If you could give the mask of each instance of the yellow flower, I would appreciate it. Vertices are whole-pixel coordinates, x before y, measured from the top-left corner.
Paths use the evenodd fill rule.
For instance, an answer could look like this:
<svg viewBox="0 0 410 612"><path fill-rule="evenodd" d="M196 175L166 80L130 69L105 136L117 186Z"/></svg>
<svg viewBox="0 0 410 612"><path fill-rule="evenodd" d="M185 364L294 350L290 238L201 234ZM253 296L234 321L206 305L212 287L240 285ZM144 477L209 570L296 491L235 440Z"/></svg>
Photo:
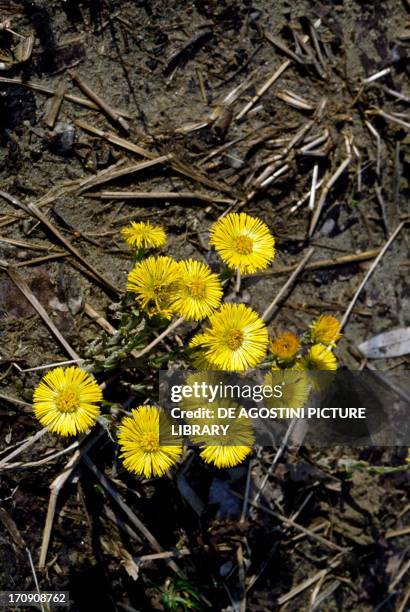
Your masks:
<svg viewBox="0 0 410 612"><path fill-rule="evenodd" d="M215 407L236 408L237 414L235 418L190 419L189 424L198 424L201 428L205 425L230 425L226 435L197 435L191 436L191 440L201 447L200 457L207 463L212 463L219 468L227 468L232 467L242 462L251 451L255 439L253 430L251 420L245 417L239 417L239 406L233 406L231 400L221 400L215 403Z"/></svg>
<svg viewBox="0 0 410 612"><path fill-rule="evenodd" d="M197 408L205 408L217 411L221 401L221 394L217 393L214 400L210 402L210 398L203 396L202 387L204 383L208 386L211 385L218 385L221 381L221 374L216 371L209 371L190 372L184 379L184 384L194 389L197 384L199 391L190 397L182 397L181 404L184 408L193 410Z"/></svg>
<svg viewBox="0 0 410 612"><path fill-rule="evenodd" d="M119 428L118 439L125 468L144 477L161 476L174 465L182 453L182 444L180 439L172 436L170 423L163 411L153 406L145 405L132 410L132 415L124 418Z"/></svg>
<svg viewBox="0 0 410 612"><path fill-rule="evenodd" d="M207 463L213 463L216 467L221 468L233 467L241 463L251 451L252 447L244 445L237 446L229 445L226 446L221 445L217 446L205 446L200 454L201 458Z"/></svg>
<svg viewBox="0 0 410 612"><path fill-rule="evenodd" d="M273 387L280 384L282 393L281 397L272 397L265 400L268 406L272 408L291 408L295 409L302 408L307 402L309 395L309 383L305 372L294 370L280 370L274 369L265 376L264 384Z"/></svg>
<svg viewBox="0 0 410 612"><path fill-rule="evenodd" d="M266 268L274 258L274 239L265 223L244 213L230 213L215 223L211 229L211 236L210 241L220 255L223 261L232 269L239 269L241 273L252 273Z"/></svg>
<svg viewBox="0 0 410 612"><path fill-rule="evenodd" d="M334 345L343 336L340 332L340 323L333 315L321 315L318 319L311 324L309 333L310 339L313 343L320 343L324 345Z"/></svg>
<svg viewBox="0 0 410 612"><path fill-rule="evenodd" d="M64 436L74 435L85 431L94 425L100 412L98 404L102 399L102 393L95 379L85 371L75 366L66 368L58 367L48 372L36 388L33 397L33 406L35 415L40 422L52 432Z"/></svg>
<svg viewBox="0 0 410 612"><path fill-rule="evenodd" d="M192 363L196 370L204 371L205 370L217 370L218 368L212 365L209 360L206 356L205 351L203 344L204 338L204 334L198 332L189 342L188 347L191 349L195 349L190 356Z"/></svg>
<svg viewBox="0 0 410 612"><path fill-rule="evenodd" d="M408 448L408 453L406 459L407 462L410 462L410 448Z"/></svg>
<svg viewBox="0 0 410 612"><path fill-rule="evenodd" d="M150 317L158 314L168 319L172 318L176 287L180 277L180 269L178 263L170 257L164 256L155 257L151 256L137 264L134 268L128 275L127 290L136 294L136 299L142 308Z"/></svg>
<svg viewBox="0 0 410 612"><path fill-rule="evenodd" d="M277 336L272 342L271 346L271 350L274 356L279 360L284 362L291 361L296 355L299 349L299 341L295 334L289 331L287 331Z"/></svg>
<svg viewBox="0 0 410 612"><path fill-rule="evenodd" d="M198 348L202 347L205 338L203 333L197 333L189 342L189 348Z"/></svg>
<svg viewBox="0 0 410 612"><path fill-rule="evenodd" d="M164 230L162 227L153 225L149 222L131 222L129 226L123 228L121 231L123 237L128 246L133 247L140 248L161 247L165 245L166 241L166 235Z"/></svg>
<svg viewBox="0 0 410 612"><path fill-rule="evenodd" d="M199 321L210 315L219 306L222 296L222 288L218 276L211 271L210 268L201 262L190 259L179 263L180 271L180 279L174 305L175 311L181 316L190 321Z"/></svg>
<svg viewBox="0 0 410 612"><path fill-rule="evenodd" d="M258 364L265 355L268 342L268 335L267 328L258 314L250 308L242 304L224 304L217 312L210 316L210 327L203 332L202 343L205 349L205 357L209 360L210 364L218 369L233 371L243 371Z"/></svg>
<svg viewBox="0 0 410 612"><path fill-rule="evenodd" d="M303 356L297 361L296 366L303 370L310 370L321 371L330 370L332 371L337 370L337 360L332 351L322 344L314 344L309 350L307 354Z"/></svg>

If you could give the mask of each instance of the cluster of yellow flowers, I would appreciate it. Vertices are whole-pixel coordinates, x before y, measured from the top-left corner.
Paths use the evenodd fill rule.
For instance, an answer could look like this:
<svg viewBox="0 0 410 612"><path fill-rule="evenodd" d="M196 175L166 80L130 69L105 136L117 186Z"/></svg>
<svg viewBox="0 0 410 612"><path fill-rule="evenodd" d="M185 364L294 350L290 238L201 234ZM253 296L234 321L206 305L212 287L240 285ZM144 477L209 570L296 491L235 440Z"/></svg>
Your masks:
<svg viewBox="0 0 410 612"><path fill-rule="evenodd" d="M52 432L64 436L75 435L86 431L95 425L100 412L99 405L103 399L102 391L93 376L76 366L71 366L66 368L58 367L46 374L35 390L33 398L34 413L40 422ZM178 461L183 451L183 443L181 438L171 435L171 425L164 410L151 405L142 405L131 411L131 416L126 416L119 426L118 439L125 468L137 474L148 478L162 475ZM201 456L207 462L211 462L220 467L227 467L235 465L243 460L250 451L254 440L252 428L245 419L238 419L233 422L233 431L228 444L215 443L215 446L200 438L192 440L201 446Z"/></svg>
<svg viewBox="0 0 410 612"><path fill-rule="evenodd" d="M221 304L223 293L221 278L205 264L193 259L178 261L168 256L151 256L141 259L146 249L165 246L167 236L161 227L142 222L132 224L121 231L129 247L137 250L137 262L128 275L127 290L133 294L141 310L149 317L157 315L170 320L175 314L185 320L199 322L208 317L208 323L189 343L195 367L200 370L219 370L242 372L254 367L264 359L269 345L268 329L258 313L243 304ZM103 400L101 390L92 376L78 367L57 368L47 374L36 388L33 399L35 415L50 431L65 436L81 433L93 426L100 413L99 404ZM164 411L152 405L143 405L133 410L130 416L125 417L119 427L118 439L125 467L131 471L146 477L159 476L177 462L183 451L183 442L170 435L170 426ZM216 222L210 230L210 241L227 267L240 273L252 273L265 268L275 259L274 239L268 228L263 222L244 213L230 213ZM341 335L339 321L330 315L322 315L311 326L308 332L301 341L290 331L283 333L270 342L273 361L269 375L284 371L335 370L337 362L332 350ZM254 438L252 428L244 419L237 419L232 438L224 442L195 440L200 446L202 459L219 467L230 467L242 461L251 450ZM302 386L294 385L295 396L291 400L301 404L306 400L307 387L304 381Z"/></svg>
<svg viewBox="0 0 410 612"><path fill-rule="evenodd" d="M191 259L179 262L168 256L151 256L146 259L138 262L128 275L127 289L134 294L137 302L148 316L161 315L169 320L175 314L189 321L200 321L211 315L220 305L223 293L220 278L204 263ZM263 269L274 259L274 240L266 225L260 219L255 219L244 213L231 213L214 224L211 230L210 241L229 268L245 273ZM130 247L141 249L165 245L166 238L164 230L149 223L134 223L122 230L124 238Z"/></svg>
<svg viewBox="0 0 410 612"><path fill-rule="evenodd" d="M66 368L58 367L48 372L36 388L33 397L34 412L39 421L52 432L64 436L74 435L84 432L94 425L100 413L99 405L103 398L102 391L93 377L77 366L71 366ZM160 430L167 432L168 422L164 412L152 406L141 406L132 411L132 416L124 418L119 430L118 439L123 455L125 468L147 477L164 474L175 462L182 453L182 442L174 439L168 444L161 439L160 446Z"/></svg>
<svg viewBox="0 0 410 612"><path fill-rule="evenodd" d="M287 331L277 336L271 343L271 350L275 360L276 366L280 368L292 368L298 370L313 370L318 371L337 370L337 360L332 351L338 341L341 337L339 321L331 315L321 315L318 319L313 322L301 342L293 332ZM307 351L303 352L305 345L310 345Z"/></svg>

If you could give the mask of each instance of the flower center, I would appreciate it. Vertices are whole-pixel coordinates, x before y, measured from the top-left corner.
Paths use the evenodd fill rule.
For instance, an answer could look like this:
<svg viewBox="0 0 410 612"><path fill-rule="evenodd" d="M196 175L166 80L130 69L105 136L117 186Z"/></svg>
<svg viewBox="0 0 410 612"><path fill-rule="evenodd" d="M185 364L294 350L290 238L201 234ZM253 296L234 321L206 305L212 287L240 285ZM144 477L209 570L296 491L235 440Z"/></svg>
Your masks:
<svg viewBox="0 0 410 612"><path fill-rule="evenodd" d="M77 393L71 389L62 389L58 394L55 401L57 409L63 413L73 413L78 409L79 405L79 397Z"/></svg>
<svg viewBox="0 0 410 612"><path fill-rule="evenodd" d="M238 253L242 255L248 255L252 253L253 249L253 243L252 239L247 236L240 236L235 239L235 247Z"/></svg>
<svg viewBox="0 0 410 612"><path fill-rule="evenodd" d="M205 296L205 284L203 281L199 280L195 280L190 283L188 288L189 290L190 295L195 298L204 298Z"/></svg>
<svg viewBox="0 0 410 612"><path fill-rule="evenodd" d="M282 340L282 346L279 345L280 350L285 353L287 353L293 351L295 347L294 348L294 343L290 340Z"/></svg>
<svg viewBox="0 0 410 612"><path fill-rule="evenodd" d="M227 343L229 348L233 350L237 350L241 345L244 338L243 333L239 330L238 330L232 329L234 330L230 330L227 336Z"/></svg>
<svg viewBox="0 0 410 612"><path fill-rule="evenodd" d="M149 453L154 452L159 450L159 445L158 434L152 432L148 432L144 434L141 440L140 445L143 451Z"/></svg>
<svg viewBox="0 0 410 612"><path fill-rule="evenodd" d="M167 287L160 283L155 283L153 287L153 292L156 297L160 299L166 294L168 288Z"/></svg>

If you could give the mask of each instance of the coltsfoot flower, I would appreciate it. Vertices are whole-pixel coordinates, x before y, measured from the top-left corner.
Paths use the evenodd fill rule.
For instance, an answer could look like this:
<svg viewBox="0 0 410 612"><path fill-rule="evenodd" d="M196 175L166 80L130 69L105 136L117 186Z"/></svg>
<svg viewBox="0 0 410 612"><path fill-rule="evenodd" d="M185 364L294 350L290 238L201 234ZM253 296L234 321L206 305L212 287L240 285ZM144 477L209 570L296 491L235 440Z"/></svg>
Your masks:
<svg viewBox="0 0 410 612"><path fill-rule="evenodd" d="M149 222L131 222L130 224L122 229L121 233L127 245L133 248L152 248L165 246L166 240L166 233L162 227L153 225Z"/></svg>
<svg viewBox="0 0 410 612"><path fill-rule="evenodd" d="M216 446L206 445L200 453L201 458L207 463L212 463L219 468L230 468L242 463L252 450L252 446L240 445L237 446L233 445L220 445Z"/></svg>
<svg viewBox="0 0 410 612"><path fill-rule="evenodd" d="M325 371L328 370L332 371L337 370L337 360L332 351L322 344L314 344L309 350L306 355L303 356L297 361L296 366L303 370Z"/></svg>
<svg viewBox="0 0 410 612"><path fill-rule="evenodd" d="M66 368L58 367L48 372L36 388L33 397L33 406L35 415L40 422L52 432L64 436L74 435L85 431L94 425L100 413L98 404L103 398L102 393L95 379L89 374L76 366Z"/></svg>
<svg viewBox="0 0 410 612"><path fill-rule="evenodd" d="M296 356L298 352L300 344L298 339L295 334L289 331L286 331L277 336L271 343L271 349L272 353L279 361L284 362L288 362L293 360Z"/></svg>
<svg viewBox="0 0 410 612"><path fill-rule="evenodd" d="M127 290L136 294L136 300L144 311L151 317L155 315L160 315L167 319L171 319L174 312L174 307L177 285L180 278L180 268L177 262L173 259L167 256L151 256L136 265L128 275L127 286Z"/></svg>
<svg viewBox="0 0 410 612"><path fill-rule="evenodd" d="M182 454L182 441L171 434L171 426L165 414L162 410L150 405L144 405L132 410L132 415L124 418L119 428L118 439L125 468L130 471L146 478L150 478L154 476L161 476L174 465Z"/></svg>
<svg viewBox="0 0 410 612"><path fill-rule="evenodd" d="M234 371L243 371L258 364L265 355L268 343L268 334L266 326L259 315L250 308L242 304L223 304L219 311L210 316L210 327L202 333L201 343L205 350L205 357L215 369Z"/></svg>
<svg viewBox="0 0 410 612"><path fill-rule="evenodd" d="M198 424L201 428L205 425L230 425L226 435L207 435L191 436L191 441L199 445L201 449L200 454L201 458L207 463L212 463L219 468L229 468L239 464L244 460L251 451L255 438L251 420L245 417L239 416L240 407L236 406L236 416L233 418L189 419L189 425ZM218 400L216 408L233 408L231 400Z"/></svg>
<svg viewBox="0 0 410 612"><path fill-rule="evenodd" d="M206 265L198 261L190 259L179 263L180 271L180 279L178 284L178 288L174 304L174 308L178 315L189 321L200 321L210 315L220 304L222 296L222 287L218 276Z"/></svg>
<svg viewBox="0 0 410 612"><path fill-rule="evenodd" d="M311 324L309 334L310 340L314 343L319 343L325 345L335 345L336 343L342 336L340 332L340 323L333 315L322 315Z"/></svg>
<svg viewBox="0 0 410 612"><path fill-rule="evenodd" d="M273 388L277 385L281 385L282 397L278 397L273 396L265 400L267 405L271 408L288 408L295 409L302 408L308 400L310 387L308 378L305 372L296 370L288 369L283 370L277 369L272 369L265 377L264 384Z"/></svg>
<svg viewBox="0 0 410 612"><path fill-rule="evenodd" d="M266 224L259 219L250 216L245 213L230 213L215 223L210 232L210 241L228 267L235 270L239 269L240 273L252 273L264 269L273 261L275 253L274 244L274 239Z"/></svg>
<svg viewBox="0 0 410 612"><path fill-rule="evenodd" d="M206 353L203 342L204 342L204 333L197 333L189 342L188 347L191 349L196 349L192 352L191 357L192 364L196 370L202 371L211 370L218 370L218 368L210 363L209 359L206 357Z"/></svg>

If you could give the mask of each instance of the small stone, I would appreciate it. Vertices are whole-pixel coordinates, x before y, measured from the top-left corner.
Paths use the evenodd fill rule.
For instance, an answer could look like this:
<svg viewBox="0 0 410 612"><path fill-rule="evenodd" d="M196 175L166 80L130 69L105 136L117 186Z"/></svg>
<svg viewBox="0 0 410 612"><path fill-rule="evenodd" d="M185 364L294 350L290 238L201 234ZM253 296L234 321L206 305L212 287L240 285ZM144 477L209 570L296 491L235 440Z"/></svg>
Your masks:
<svg viewBox="0 0 410 612"><path fill-rule="evenodd" d="M75 138L75 128L72 124L63 122L58 122L55 127L54 131L51 138L51 146L56 152L64 154L68 153L72 150Z"/></svg>

